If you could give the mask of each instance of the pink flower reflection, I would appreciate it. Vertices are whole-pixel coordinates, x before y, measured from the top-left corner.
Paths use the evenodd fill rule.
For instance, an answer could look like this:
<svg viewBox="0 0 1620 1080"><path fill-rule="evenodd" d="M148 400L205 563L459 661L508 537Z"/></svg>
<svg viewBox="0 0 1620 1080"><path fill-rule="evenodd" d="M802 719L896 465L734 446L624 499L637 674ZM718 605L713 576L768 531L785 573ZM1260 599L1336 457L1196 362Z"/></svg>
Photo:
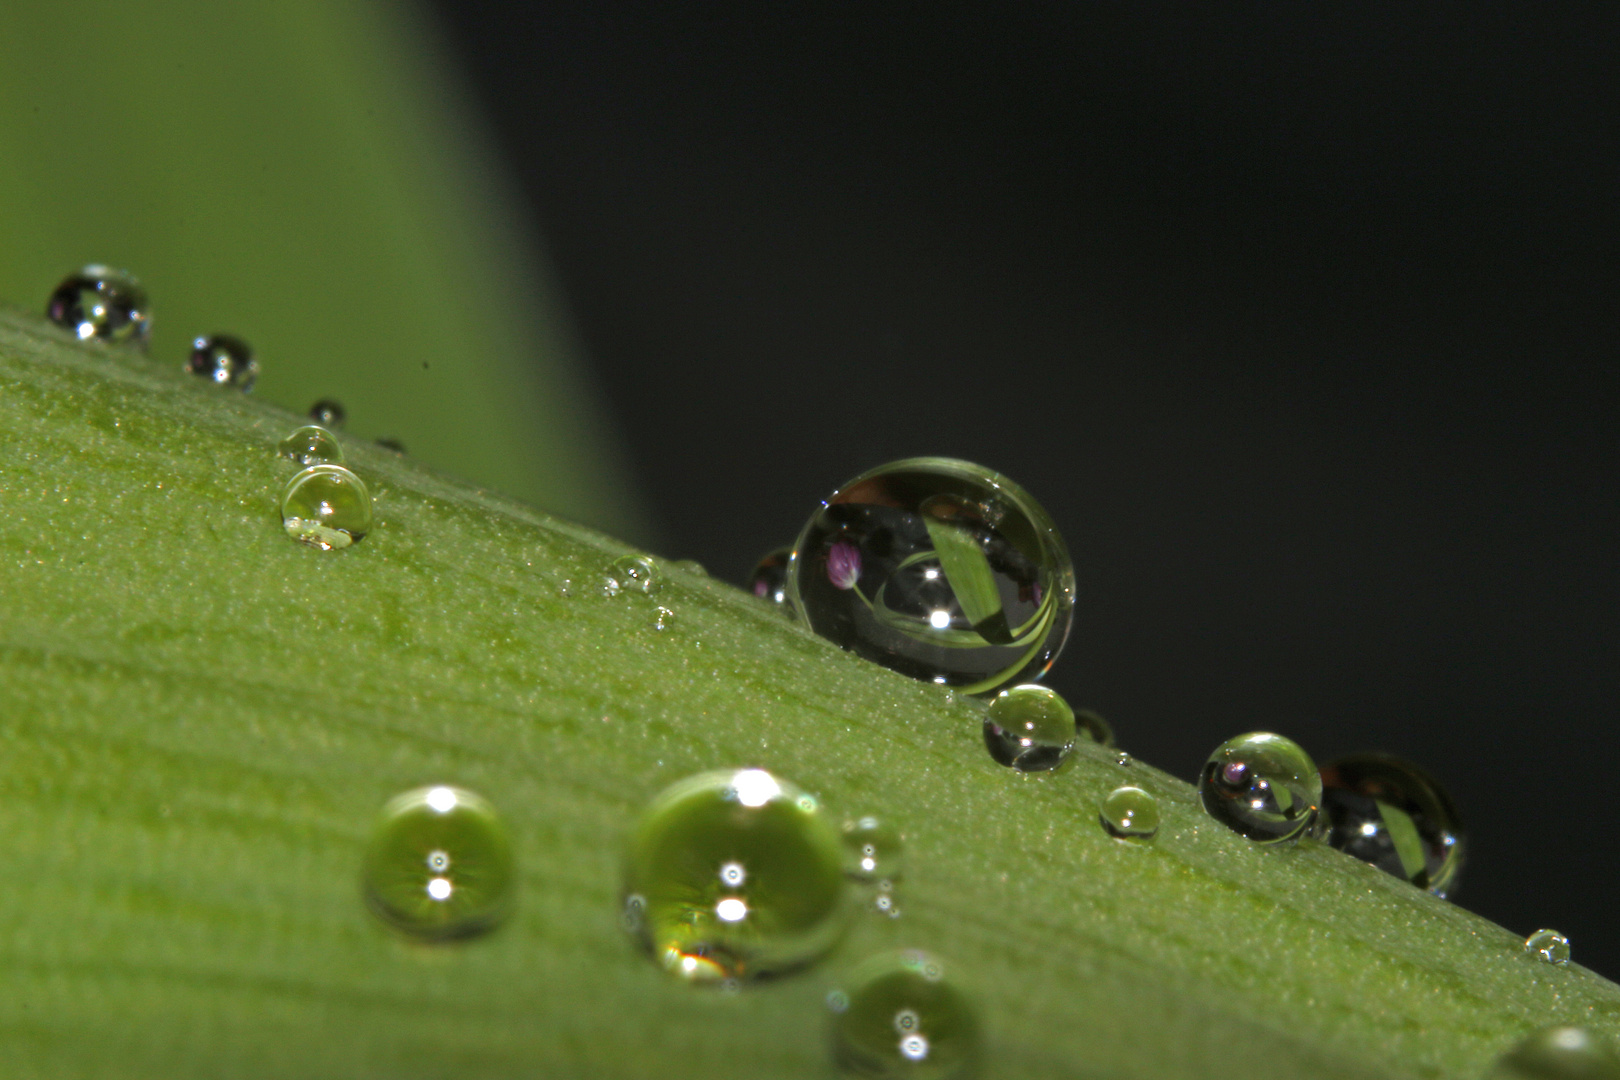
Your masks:
<svg viewBox="0 0 1620 1080"><path fill-rule="evenodd" d="M832 585L841 590L848 590L854 587L860 576L861 570L861 561L858 549L852 544L846 541L838 541L831 546L828 553L826 567L828 578Z"/></svg>

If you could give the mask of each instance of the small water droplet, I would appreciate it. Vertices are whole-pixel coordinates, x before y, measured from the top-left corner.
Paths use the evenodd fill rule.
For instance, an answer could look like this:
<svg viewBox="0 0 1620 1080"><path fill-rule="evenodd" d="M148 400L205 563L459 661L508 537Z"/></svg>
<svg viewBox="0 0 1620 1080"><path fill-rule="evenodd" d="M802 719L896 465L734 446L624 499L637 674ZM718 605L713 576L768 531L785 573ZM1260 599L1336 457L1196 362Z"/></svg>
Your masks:
<svg viewBox="0 0 1620 1080"><path fill-rule="evenodd" d="M842 834L846 855L845 872L854 879L867 882L882 880L892 882L900 878L903 868L904 843L902 835L893 824L874 816L866 816L844 823Z"/></svg>
<svg viewBox="0 0 1620 1080"><path fill-rule="evenodd" d="M1038 684L1024 684L1003 691L991 701L983 723L984 741L991 755L999 764L1027 772L1052 770L1060 765L1073 748L1077 735L1075 716L1068 704L1056 691Z"/></svg>
<svg viewBox="0 0 1620 1080"><path fill-rule="evenodd" d="M1323 783L1309 755L1296 742L1271 732L1251 732L1226 741L1210 756L1201 774L1197 789L1204 808L1213 818L1249 839L1262 843L1295 842L1313 825L1321 800Z"/></svg>
<svg viewBox="0 0 1620 1080"><path fill-rule="evenodd" d="M344 464L344 454L337 439L326 429L313 425L306 425L296 429L281 441L278 448L280 455L306 466L321 464Z"/></svg>
<svg viewBox="0 0 1620 1080"><path fill-rule="evenodd" d="M785 605L787 600L787 585L788 567L792 551L792 547L780 547L764 555L755 566L748 579L747 589L756 597L778 605Z"/></svg>
<svg viewBox="0 0 1620 1080"><path fill-rule="evenodd" d="M1546 962L1561 966L1567 964L1571 958L1571 947L1567 937L1555 930L1549 929L1541 929L1528 936L1523 944L1525 952Z"/></svg>
<svg viewBox="0 0 1620 1080"><path fill-rule="evenodd" d="M64 279L52 293L47 303L46 315L49 320L72 333L81 340L94 340L133 347L145 352L150 331L151 311L145 290L133 276L124 271L97 264L87 266Z"/></svg>
<svg viewBox="0 0 1620 1080"><path fill-rule="evenodd" d="M785 972L813 962L834 945L846 924L849 909L843 875L843 853L837 833L821 816L815 800L762 769L709 772L683 780L663 792L645 811L632 836L626 867L626 895L640 898L642 905L636 932L653 958L675 976L697 982L756 978Z"/></svg>
<svg viewBox="0 0 1620 1080"><path fill-rule="evenodd" d="M314 403L307 414L316 424L329 429L338 430L344 426L347 415L346 410L342 404L334 399L321 399Z"/></svg>
<svg viewBox="0 0 1620 1080"><path fill-rule="evenodd" d="M1099 817L1104 829L1116 838L1130 840L1148 840L1155 836L1160 826L1160 813L1156 798L1139 787L1123 786L1116 789L1103 799L1099 807Z"/></svg>
<svg viewBox="0 0 1620 1080"><path fill-rule="evenodd" d="M1088 738L1093 742L1105 748L1113 747L1115 739L1112 727L1100 714L1090 710L1075 710L1075 716L1078 733Z"/></svg>
<svg viewBox="0 0 1620 1080"><path fill-rule="evenodd" d="M1555 1026L1542 1029L1525 1038L1500 1058L1486 1075L1485 1080L1620 1080L1620 1058L1606 1041L1579 1027Z"/></svg>
<svg viewBox="0 0 1620 1080"><path fill-rule="evenodd" d="M435 941L464 938L485 932L497 925L510 909L515 880L510 846L503 824L492 806L476 794L457 788L442 785L409 791L391 800L384 808L366 850L362 874L364 895L370 909L384 922L417 938Z"/></svg>
<svg viewBox="0 0 1620 1080"><path fill-rule="evenodd" d="M1062 540L1044 510L1014 482L981 466L948 458L917 458L888 464L857 477L833 493L803 528L788 566L788 600L814 632L857 654L911 677L960 687L967 693L984 694L1043 674L1062 646L1073 618L1073 569ZM998 521L985 507L1006 508Z"/></svg>
<svg viewBox="0 0 1620 1080"><path fill-rule="evenodd" d="M954 1080L974 1073L981 1054L978 1017L972 1002L946 973L943 961L915 949L879 954L851 971L844 987L829 995L832 1053L838 1068L846 1075L877 1080Z"/></svg>
<svg viewBox="0 0 1620 1080"><path fill-rule="evenodd" d="M1121 751L1116 755L1115 764L1121 767L1130 767L1133 763L1133 758L1129 753Z"/></svg>
<svg viewBox="0 0 1620 1080"><path fill-rule="evenodd" d="M603 583L603 594L610 597L625 593L633 593L652 597L662 590L662 582L653 559L639 555L625 555L614 560Z"/></svg>
<svg viewBox="0 0 1620 1080"><path fill-rule="evenodd" d="M259 373L259 366L249 346L239 338L229 335L217 334L195 338L184 370L219 386L230 386L247 393L253 388Z"/></svg>
<svg viewBox="0 0 1620 1080"><path fill-rule="evenodd" d="M668 607L660 606L655 609L653 627L657 631L663 631L673 626L675 622L675 613Z"/></svg>
<svg viewBox="0 0 1620 1080"><path fill-rule="evenodd" d="M1392 755L1358 754L1338 758L1321 769L1323 790L1320 828L1330 846L1444 898L1454 891L1463 862L1466 836L1454 803L1434 779L1416 766Z"/></svg>
<svg viewBox="0 0 1620 1080"><path fill-rule="evenodd" d="M374 444L379 447L390 451L397 454L404 455L408 452L404 443L398 439L385 437L376 439Z"/></svg>
<svg viewBox="0 0 1620 1080"><path fill-rule="evenodd" d="M362 539L371 529L373 522L371 495L359 477L342 465L322 464L305 468L288 481L281 500L281 511L285 530L291 538L323 550L343 549Z"/></svg>

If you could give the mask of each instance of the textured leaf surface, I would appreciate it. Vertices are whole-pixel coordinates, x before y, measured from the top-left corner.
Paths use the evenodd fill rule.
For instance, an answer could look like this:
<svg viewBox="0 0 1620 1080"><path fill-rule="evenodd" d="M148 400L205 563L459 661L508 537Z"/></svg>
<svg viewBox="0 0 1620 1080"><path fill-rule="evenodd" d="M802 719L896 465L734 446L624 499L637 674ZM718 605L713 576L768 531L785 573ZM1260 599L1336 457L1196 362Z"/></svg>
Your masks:
<svg viewBox="0 0 1620 1080"><path fill-rule="evenodd" d="M29 317L0 314L0 830L9 870L0 898L0 1022L8 1077L827 1077L822 999L837 973L877 948L900 943L937 950L968 972L983 1009L992 1077L1473 1077L1522 1032L1558 1020L1616 1033L1620 989L1583 969L1533 963L1507 931L1320 846L1261 849L1206 820L1185 783L1092 749L1059 775L1025 776L992 764L981 742L976 707L843 654L728 586L674 569L659 597L677 621L658 633L647 597L603 598L593 584L624 546L354 442L348 455L377 495L377 529L349 552L322 553L291 543L280 530L275 497L293 467L273 450L294 416L179 376L167 366L72 343ZM863 916L833 958L805 974L733 995L692 991L661 974L618 929L619 848L641 804L669 782L700 770L743 763L770 767L820 795L835 814L889 816L908 836L900 919ZM492 938L447 950L406 946L372 923L356 891L362 842L376 809L395 791L431 781L479 790L508 815L521 868L517 915ZM1158 794L1166 815L1158 842L1137 847L1105 837L1096 801L1123 780Z"/></svg>

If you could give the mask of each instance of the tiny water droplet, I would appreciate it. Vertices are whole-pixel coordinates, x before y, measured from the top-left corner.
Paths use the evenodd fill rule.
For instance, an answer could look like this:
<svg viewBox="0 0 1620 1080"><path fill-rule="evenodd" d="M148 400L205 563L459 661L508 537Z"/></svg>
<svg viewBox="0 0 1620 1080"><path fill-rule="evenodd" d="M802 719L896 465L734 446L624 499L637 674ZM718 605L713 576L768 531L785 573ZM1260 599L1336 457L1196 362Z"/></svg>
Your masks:
<svg viewBox="0 0 1620 1080"><path fill-rule="evenodd" d="M329 429L338 430L342 428L346 421L347 414L343 405L334 399L321 399L314 403L307 414L316 424Z"/></svg>
<svg viewBox="0 0 1620 1080"><path fill-rule="evenodd" d="M625 555L614 560L603 583L603 591L606 596L618 596L621 592L653 596L660 592L662 584L656 565L649 557L638 555Z"/></svg>
<svg viewBox="0 0 1620 1080"><path fill-rule="evenodd" d="M626 896L639 898L642 905L636 932L652 957L674 976L693 982L750 979L787 972L816 960L836 943L850 914L843 874L843 851L837 833L821 816L815 800L762 769L713 771L688 778L666 789L644 812L632 836L626 864Z"/></svg>
<svg viewBox="0 0 1620 1080"><path fill-rule="evenodd" d="M1322 798L1322 782L1312 759L1296 742L1271 732L1251 732L1229 740L1216 749L1204 766L1197 789L1204 809L1214 818L1249 839L1261 843L1296 842L1313 824Z"/></svg>
<svg viewBox="0 0 1620 1080"><path fill-rule="evenodd" d="M374 914L394 928L421 939L438 941L463 938L486 932L498 924L510 909L515 882L510 844L498 814L482 797L462 789L442 785L412 790L393 798L384 808L367 847L362 872L364 898Z"/></svg>
<svg viewBox="0 0 1620 1080"><path fill-rule="evenodd" d="M1133 758L1129 753L1121 751L1116 755L1115 764L1121 767L1130 767L1133 763Z"/></svg>
<svg viewBox="0 0 1620 1080"><path fill-rule="evenodd" d="M991 701L983 723L983 737L991 756L1000 764L1026 772L1051 770L1059 766L1073 748L1077 735L1075 716L1068 704L1056 691L1038 684L1024 684L1003 691Z"/></svg>
<svg viewBox="0 0 1620 1080"><path fill-rule="evenodd" d="M1567 964L1571 958L1571 946L1567 937L1555 930L1549 929L1541 929L1528 936L1523 944L1525 952L1543 961L1561 966Z"/></svg>
<svg viewBox="0 0 1620 1080"><path fill-rule="evenodd" d="M397 454L404 455L408 453L407 449L404 443L398 439L385 437L374 440L377 446Z"/></svg>
<svg viewBox="0 0 1620 1080"><path fill-rule="evenodd" d="M1105 748L1113 748L1115 739L1111 725L1099 714L1090 710L1080 709L1074 711L1078 733L1088 738L1093 742Z"/></svg>
<svg viewBox="0 0 1620 1080"><path fill-rule="evenodd" d="M285 531L294 540L325 550L344 549L361 539L371 530L373 522L371 495L359 477L342 465L322 464L305 468L288 481L281 500L281 510Z"/></svg>
<svg viewBox="0 0 1620 1080"><path fill-rule="evenodd" d="M655 609L654 615L653 626L656 631L663 631L673 626L675 622L675 613L668 607L660 606Z"/></svg>
<svg viewBox="0 0 1620 1080"><path fill-rule="evenodd" d="M1142 789L1134 786L1118 787L1102 800L1099 809L1099 816L1104 829L1116 838L1130 840L1148 840L1155 836L1160 826L1160 813L1156 798Z"/></svg>
<svg viewBox="0 0 1620 1080"><path fill-rule="evenodd" d="M131 274L94 263L65 278L53 292L47 302L46 315L49 320L72 333L81 340L97 340L118 345L125 345L145 351L150 331L151 311L145 290Z"/></svg>
<svg viewBox="0 0 1620 1080"><path fill-rule="evenodd" d="M1444 898L1455 890L1463 862L1466 836L1454 802L1433 778L1410 762L1385 754L1359 754L1340 757L1321 769L1323 787L1320 828L1330 846Z"/></svg>
<svg viewBox="0 0 1620 1080"><path fill-rule="evenodd" d="M873 1080L959 1080L975 1072L981 1053L978 1017L971 1001L946 973L943 961L915 949L880 954L855 967L841 988L828 997L833 1060L845 1075Z"/></svg>
<svg viewBox="0 0 1620 1080"><path fill-rule="evenodd" d="M195 338L184 370L219 386L230 386L247 393L253 388L259 373L259 366L250 347L239 338L229 335L217 334Z"/></svg>
<svg viewBox="0 0 1620 1080"><path fill-rule="evenodd" d="M305 425L296 429L281 441L278 448L281 455L306 466L321 464L344 464L344 454L336 437L324 428L314 425Z"/></svg>
<svg viewBox="0 0 1620 1080"><path fill-rule="evenodd" d="M1014 482L982 466L948 458L918 458L891 463L857 477L832 494L804 527L788 565L788 601L814 632L859 655L911 677L956 686L971 694L986 694L1013 683L1036 678L1047 669L1067 638L1073 614L1074 572L1062 540L1045 511Z"/></svg>
<svg viewBox="0 0 1620 1080"><path fill-rule="evenodd" d="M1620 1060L1610 1044L1581 1027L1555 1026L1542 1029L1525 1038L1500 1058L1486 1075L1485 1080L1620 1080Z"/></svg>
<svg viewBox="0 0 1620 1080"><path fill-rule="evenodd" d="M892 882L900 878L903 870L904 843L902 835L893 824L874 816L866 816L844 823L842 834L846 855L845 872L854 879L867 882L882 880Z"/></svg>
<svg viewBox="0 0 1620 1080"><path fill-rule="evenodd" d="M792 547L780 547L764 555L755 566L748 579L747 588L756 597L778 605L786 605L788 567L792 551Z"/></svg>

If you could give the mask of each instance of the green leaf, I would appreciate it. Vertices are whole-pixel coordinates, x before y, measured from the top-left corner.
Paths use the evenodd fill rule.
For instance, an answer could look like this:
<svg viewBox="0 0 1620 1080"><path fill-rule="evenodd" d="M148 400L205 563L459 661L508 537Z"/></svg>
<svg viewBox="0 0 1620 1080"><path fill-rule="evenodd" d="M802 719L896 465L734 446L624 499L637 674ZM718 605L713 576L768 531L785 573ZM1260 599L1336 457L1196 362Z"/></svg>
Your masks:
<svg viewBox="0 0 1620 1080"><path fill-rule="evenodd" d="M1089 745L1060 773L1028 776L993 764L981 745L979 705L841 653L735 589L668 565L659 595L604 597L595 585L625 546L351 439L345 451L377 496L377 526L353 549L327 554L290 542L278 522L275 498L293 467L274 452L295 416L139 358L72 342L34 318L0 314L0 818L8 872L0 901L0 1018L8 1077L517 1077L829 1077L823 997L842 971L882 947L922 946L968 974L989 1044L987 1078L1230 1077L1236 1068L1304 1078L1475 1077L1522 1034L1553 1022L1581 1023L1611 1039L1620 1027L1620 988L1583 969L1534 962L1508 931L1318 844L1254 846L1204 816L1187 784ZM898 824L908 847L897 920L865 914L834 955L810 971L728 996L679 985L638 952L619 926L620 851L642 805L673 780L727 764L766 766L815 793L837 818L871 814ZM364 837L387 797L421 783L456 783L487 796L509 821L521 885L514 918L486 940L436 949L403 945L366 913L357 885ZM1097 824L1097 801L1125 781L1158 797L1165 823L1149 845L1111 840ZM655 603L674 611L672 627L655 631Z"/></svg>

